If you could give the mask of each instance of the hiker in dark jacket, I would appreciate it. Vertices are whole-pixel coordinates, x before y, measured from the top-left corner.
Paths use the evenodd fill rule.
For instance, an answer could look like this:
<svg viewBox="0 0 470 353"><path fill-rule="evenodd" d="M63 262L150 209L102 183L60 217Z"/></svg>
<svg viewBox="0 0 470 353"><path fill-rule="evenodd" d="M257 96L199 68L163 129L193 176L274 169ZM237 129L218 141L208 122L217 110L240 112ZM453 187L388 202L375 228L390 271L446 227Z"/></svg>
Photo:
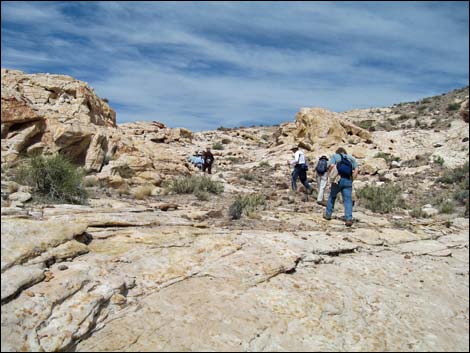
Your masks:
<svg viewBox="0 0 470 353"><path fill-rule="evenodd" d="M340 147L330 159L328 172L332 173L335 168L338 174L339 175L332 180L330 193L324 218L330 221L333 211L336 198L338 193L341 192L344 205L345 221L345 225L349 227L353 225L352 211L353 207L352 194L352 189L353 179L357 178L358 170L358 165L354 157L348 154L344 148Z"/></svg>
<svg viewBox="0 0 470 353"><path fill-rule="evenodd" d="M203 168L203 172L207 171L206 170L206 169L208 170L208 174L211 174L211 171L212 165L214 161L214 157L209 147L208 147L206 151L204 152L202 156L204 160Z"/></svg>

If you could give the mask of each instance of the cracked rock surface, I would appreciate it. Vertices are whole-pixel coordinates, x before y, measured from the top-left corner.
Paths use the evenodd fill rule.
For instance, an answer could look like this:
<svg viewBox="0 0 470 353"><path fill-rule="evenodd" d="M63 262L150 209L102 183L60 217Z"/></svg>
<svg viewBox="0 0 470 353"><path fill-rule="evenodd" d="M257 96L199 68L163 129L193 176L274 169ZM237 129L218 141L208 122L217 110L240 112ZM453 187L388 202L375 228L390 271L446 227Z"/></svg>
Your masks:
<svg viewBox="0 0 470 353"><path fill-rule="evenodd" d="M57 206L42 211L49 219L20 219L10 216L2 218L2 351L178 351L213 350L222 351L401 350L464 350L468 348L468 271L468 221L460 220L453 228L419 227L412 232L383 225L374 229L378 217L368 214L352 229L332 225L324 230L315 214L287 213L291 223L304 219L318 226L299 231L286 222L284 228L272 223L272 230L262 226L262 219L246 227L241 223L223 226L223 218L208 219L208 227L200 228L182 215L194 206L182 204L173 211L163 211L157 208L137 207L122 202L121 208L82 208L79 222L74 222L70 208ZM21 246L17 245L19 234L23 234ZM266 210L263 217L275 218ZM284 210L276 216L287 217Z"/></svg>

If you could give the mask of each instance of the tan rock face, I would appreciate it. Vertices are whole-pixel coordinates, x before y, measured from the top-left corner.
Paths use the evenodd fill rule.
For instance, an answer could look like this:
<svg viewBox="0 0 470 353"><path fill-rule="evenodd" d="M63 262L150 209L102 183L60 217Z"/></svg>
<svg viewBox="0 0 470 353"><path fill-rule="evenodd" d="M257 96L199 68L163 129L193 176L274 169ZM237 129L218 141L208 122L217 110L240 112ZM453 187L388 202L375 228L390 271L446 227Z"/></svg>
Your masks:
<svg viewBox="0 0 470 353"><path fill-rule="evenodd" d="M182 143L191 142L193 135L191 131L183 128L172 129L159 122L136 122L116 126L116 114L104 100L100 99L88 85L69 76L42 74L26 74L21 71L2 69L2 109L1 113L2 163L15 161L20 153L25 152L30 155L37 152L50 153L61 152L83 167L89 173L100 173L99 179L115 186L123 184L124 180L115 180L118 176L136 184L150 181L158 186L165 177L180 174L189 174L184 155L180 155L168 147L168 143Z"/></svg>
<svg viewBox="0 0 470 353"><path fill-rule="evenodd" d="M90 170L99 170L106 151L103 147L104 137L93 139L94 135L101 130L101 136L105 135L107 129L116 127L116 115L106 102L100 99L86 83L74 79L68 76L43 74L26 74L19 71L2 69L2 108L1 112L2 132L2 141L10 151L22 152L33 145L40 146L40 150L52 152L60 151L70 157L76 162L87 165ZM92 139L91 152L87 153Z"/></svg>
<svg viewBox="0 0 470 353"><path fill-rule="evenodd" d="M355 137L360 138L356 143L360 140L370 140L371 136L368 131L358 127L353 124L341 119L338 114L319 108L302 108L296 115L295 126L287 124L282 125L275 136L277 144L282 143L288 143L295 142L308 151L313 150L313 145L320 145L327 148L336 145L348 142L348 138Z"/></svg>

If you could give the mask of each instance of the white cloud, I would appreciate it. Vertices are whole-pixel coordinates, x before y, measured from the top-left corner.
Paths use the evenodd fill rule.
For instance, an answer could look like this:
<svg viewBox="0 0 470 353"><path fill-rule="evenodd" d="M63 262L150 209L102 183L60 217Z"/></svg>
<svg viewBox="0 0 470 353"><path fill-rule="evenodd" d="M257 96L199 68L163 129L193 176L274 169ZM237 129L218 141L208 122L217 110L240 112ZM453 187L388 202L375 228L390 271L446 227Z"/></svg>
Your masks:
<svg viewBox="0 0 470 353"><path fill-rule="evenodd" d="M238 125L241 121L273 121L290 120L301 106L321 106L338 111L350 108L386 105L442 92L468 83L468 4L458 9L455 4L436 7L429 3L377 3L293 2L277 3L200 2L196 3L162 2L109 2L73 3L74 9L64 2L2 2L2 65L20 69L53 72L54 68L88 81L100 95L117 104L118 120L161 120L172 126L185 126L196 129ZM455 11L464 9L466 14Z"/></svg>

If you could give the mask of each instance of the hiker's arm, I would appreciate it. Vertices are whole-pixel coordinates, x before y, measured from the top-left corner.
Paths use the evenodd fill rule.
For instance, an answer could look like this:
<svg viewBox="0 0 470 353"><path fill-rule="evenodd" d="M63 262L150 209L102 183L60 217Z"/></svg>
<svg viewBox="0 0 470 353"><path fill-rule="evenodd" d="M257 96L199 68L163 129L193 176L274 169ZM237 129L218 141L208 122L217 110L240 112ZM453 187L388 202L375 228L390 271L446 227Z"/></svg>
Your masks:
<svg viewBox="0 0 470 353"><path fill-rule="evenodd" d="M354 180L356 179L359 171L359 168L355 168L353 171L353 172L352 176Z"/></svg>

